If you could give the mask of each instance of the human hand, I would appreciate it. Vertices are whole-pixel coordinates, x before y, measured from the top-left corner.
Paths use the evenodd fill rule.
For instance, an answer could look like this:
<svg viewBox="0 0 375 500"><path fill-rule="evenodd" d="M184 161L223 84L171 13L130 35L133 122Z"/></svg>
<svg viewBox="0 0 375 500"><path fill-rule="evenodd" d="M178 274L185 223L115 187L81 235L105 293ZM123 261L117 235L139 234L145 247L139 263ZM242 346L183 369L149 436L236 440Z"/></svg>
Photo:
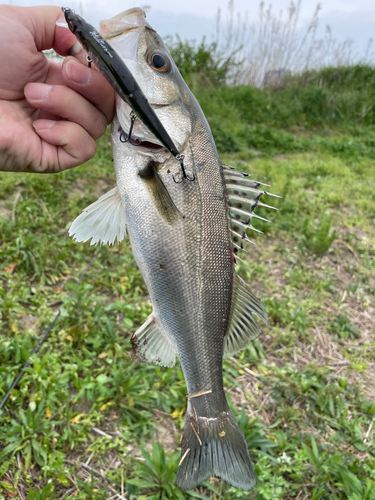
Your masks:
<svg viewBox="0 0 375 500"><path fill-rule="evenodd" d="M17 7L0 4L0 170L7 171L53 173L65 170L82 164L93 156L96 150L95 139L99 138L105 131L107 124L111 122L114 114L114 92L102 75L96 69L89 69L85 59L86 55L83 50L77 57L83 64L72 57L68 57L62 62L49 60L41 51L53 48L59 55L66 56L77 40L69 30L55 25L56 20L64 16L59 7L46 6L32 7Z"/></svg>

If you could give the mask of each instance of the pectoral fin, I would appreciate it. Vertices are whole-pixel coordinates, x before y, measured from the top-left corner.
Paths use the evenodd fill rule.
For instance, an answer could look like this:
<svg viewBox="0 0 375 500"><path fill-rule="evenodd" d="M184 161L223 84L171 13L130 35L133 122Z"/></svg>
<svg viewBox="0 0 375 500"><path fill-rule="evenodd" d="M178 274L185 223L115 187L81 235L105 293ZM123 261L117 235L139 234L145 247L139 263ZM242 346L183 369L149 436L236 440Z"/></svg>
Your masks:
<svg viewBox="0 0 375 500"><path fill-rule="evenodd" d="M224 338L224 349L223 358L229 357L245 348L249 343L250 339L254 339L258 337L261 331L260 327L253 315L257 316L266 323L268 323L268 316L263 306L258 299L250 290L243 280L235 273L233 296L233 301L229 326L226 334Z"/></svg>
<svg viewBox="0 0 375 500"><path fill-rule="evenodd" d="M170 367L174 366L176 355L175 349L171 342L162 329L161 325L157 324L154 315L151 314L147 320L137 331L133 336L131 340L133 348L133 352L136 358L142 361L146 361L153 364L157 364Z"/></svg>
<svg viewBox="0 0 375 500"><path fill-rule="evenodd" d="M114 244L117 237L118 243L126 237L126 225L125 212L120 195L116 187L105 194L95 202L89 206L75 219L70 228L69 235L74 237L77 242L87 242L91 237L91 246L100 242L103 244Z"/></svg>

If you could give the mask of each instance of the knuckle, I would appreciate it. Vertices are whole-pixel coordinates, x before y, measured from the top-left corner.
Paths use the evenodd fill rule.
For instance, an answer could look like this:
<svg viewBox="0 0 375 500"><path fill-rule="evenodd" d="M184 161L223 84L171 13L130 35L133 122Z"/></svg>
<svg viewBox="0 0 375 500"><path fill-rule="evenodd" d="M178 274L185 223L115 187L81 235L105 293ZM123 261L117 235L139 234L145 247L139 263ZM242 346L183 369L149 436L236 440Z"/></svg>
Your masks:
<svg viewBox="0 0 375 500"><path fill-rule="evenodd" d="M89 136L86 144L84 157L86 162L87 161L91 159L91 158L95 156L97 147L95 141Z"/></svg>
<svg viewBox="0 0 375 500"><path fill-rule="evenodd" d="M105 133L107 126L107 120L105 116L101 112L97 124L97 136L94 138L96 139L100 137Z"/></svg>

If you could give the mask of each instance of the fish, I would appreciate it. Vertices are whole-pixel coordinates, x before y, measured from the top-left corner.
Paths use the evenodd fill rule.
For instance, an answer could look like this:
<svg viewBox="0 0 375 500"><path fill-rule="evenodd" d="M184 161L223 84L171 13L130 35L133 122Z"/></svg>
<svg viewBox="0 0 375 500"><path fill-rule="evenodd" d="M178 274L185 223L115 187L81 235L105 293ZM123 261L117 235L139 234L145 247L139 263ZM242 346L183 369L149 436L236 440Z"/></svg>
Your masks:
<svg viewBox="0 0 375 500"><path fill-rule="evenodd" d="M116 102L116 115L111 126L111 136L116 186L83 211L73 223L69 233L76 241L109 244L122 241L128 234L136 263L142 273L152 304L152 313L132 337L133 357L145 362L170 367L179 359L187 387L187 406L181 444L181 458L176 478L178 486L184 490L192 489L213 475L243 490L251 490L256 484L256 475L245 438L229 406L223 383L223 360L243 349L262 332L257 318L267 323L267 314L261 302L235 271L236 261L248 238L247 231L253 228L256 206L269 207L259 201L262 195L268 194L261 183L225 164L220 160L210 128L201 108L184 81L160 36L147 22L145 12L139 8L132 8L100 24L100 33L123 60L140 86L165 129L184 158L186 178L173 156L140 120L135 121L132 133L133 139L125 143L121 139L131 125L131 106L118 96Z"/></svg>

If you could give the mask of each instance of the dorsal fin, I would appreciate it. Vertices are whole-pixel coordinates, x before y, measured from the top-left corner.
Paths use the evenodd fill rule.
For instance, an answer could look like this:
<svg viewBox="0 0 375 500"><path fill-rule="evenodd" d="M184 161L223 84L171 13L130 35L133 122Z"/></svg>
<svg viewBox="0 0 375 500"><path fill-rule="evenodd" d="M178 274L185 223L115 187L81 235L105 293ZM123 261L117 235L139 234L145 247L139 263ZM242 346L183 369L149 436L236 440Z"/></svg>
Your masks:
<svg viewBox="0 0 375 500"><path fill-rule="evenodd" d="M281 197L260 189L260 186L268 186L250 178L248 174L237 171L232 167L222 164L228 201L228 213L230 220L230 225L233 248L234 253L237 255L238 251L243 250L243 242L246 241L253 243L247 236L246 231L249 229L259 232L251 223L252 219L255 218L269 222L271 222L259 216L254 213L255 208L260 207L264 207L276 210L276 208L262 203L259 200L262 195L267 195L279 198Z"/></svg>
<svg viewBox="0 0 375 500"><path fill-rule="evenodd" d="M251 291L244 281L235 273L234 278L233 295L230 319L227 332L224 338L224 349L223 358L229 357L245 348L249 343L250 339L254 339L258 337L261 331L260 327L253 315L257 316L266 323L268 323L268 316L263 306L255 295Z"/></svg>

